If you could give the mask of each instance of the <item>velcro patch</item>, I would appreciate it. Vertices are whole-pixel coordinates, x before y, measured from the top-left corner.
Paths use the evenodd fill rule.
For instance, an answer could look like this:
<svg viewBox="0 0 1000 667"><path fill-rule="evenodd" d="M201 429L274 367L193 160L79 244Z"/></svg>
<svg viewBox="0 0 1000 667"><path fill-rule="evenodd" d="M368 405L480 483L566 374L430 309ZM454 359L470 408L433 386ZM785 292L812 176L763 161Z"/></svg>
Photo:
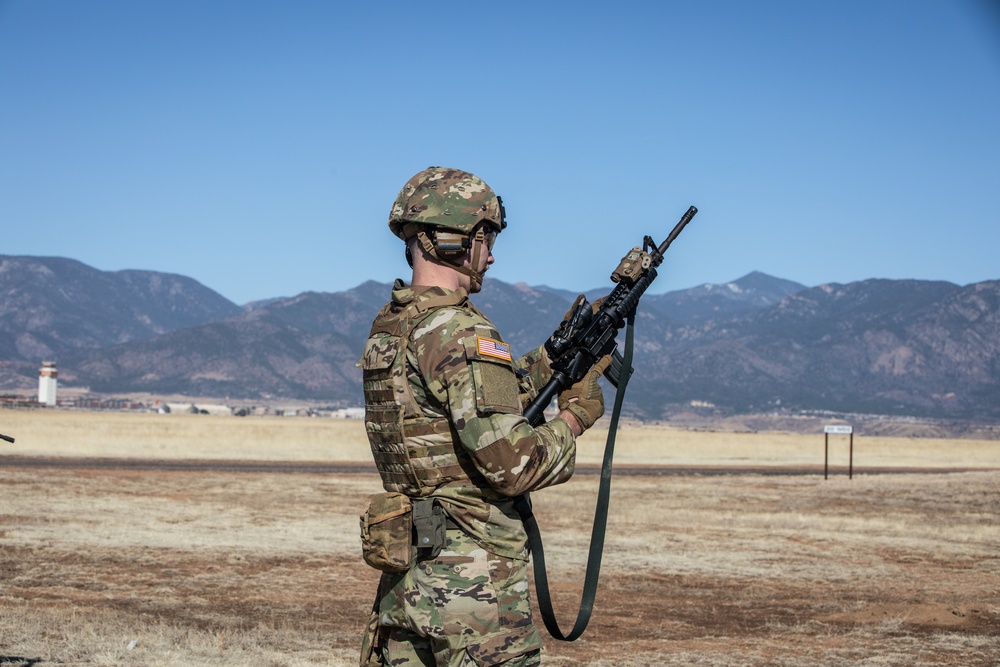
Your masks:
<svg viewBox="0 0 1000 667"><path fill-rule="evenodd" d="M477 337L477 348L480 355L492 357L504 360L510 362L512 359L510 348L508 344L493 339L481 337Z"/></svg>

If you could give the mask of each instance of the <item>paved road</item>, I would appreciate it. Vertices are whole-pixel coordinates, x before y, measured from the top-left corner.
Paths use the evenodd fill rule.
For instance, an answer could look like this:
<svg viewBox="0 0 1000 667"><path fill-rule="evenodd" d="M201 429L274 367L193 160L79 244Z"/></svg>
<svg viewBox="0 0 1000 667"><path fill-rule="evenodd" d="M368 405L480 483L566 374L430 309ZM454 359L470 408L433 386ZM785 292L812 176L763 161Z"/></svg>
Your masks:
<svg viewBox="0 0 1000 667"><path fill-rule="evenodd" d="M359 462L310 462L225 460L219 459L177 460L159 459L0 456L0 469L128 470L133 471L314 474L376 474L374 464ZM786 466L747 466L615 465L613 474L623 476L748 475L772 475L787 476L823 474L823 465L790 467ZM853 471L854 475L875 474L937 473L957 473L983 469L953 468L910 468L868 467L860 468L856 466ZM577 475L600 475L600 465L577 465ZM830 475L847 475L847 468L831 467Z"/></svg>

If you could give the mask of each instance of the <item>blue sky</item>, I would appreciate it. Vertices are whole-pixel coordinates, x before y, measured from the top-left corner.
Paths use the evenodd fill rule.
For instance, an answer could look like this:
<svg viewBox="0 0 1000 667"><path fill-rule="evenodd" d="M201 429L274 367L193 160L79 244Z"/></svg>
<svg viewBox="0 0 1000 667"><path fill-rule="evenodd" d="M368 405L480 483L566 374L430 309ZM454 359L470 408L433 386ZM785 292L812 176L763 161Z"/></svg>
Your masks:
<svg viewBox="0 0 1000 667"><path fill-rule="evenodd" d="M72 257L103 270L144 269L187 274L238 303L307 291L335 291L407 274L400 244L388 231L385 220L396 192L412 174L431 164L467 169L482 177L505 199L510 227L498 240L493 277L576 290L606 286L611 269L646 233L661 241L689 204L701 211L672 248L653 292L731 281L755 269L809 285L877 278L940 279L962 284L1000 278L1000 9L994 0L918 0L470 3L466 6L387 1L366 3L157 0L0 0L0 254Z"/></svg>

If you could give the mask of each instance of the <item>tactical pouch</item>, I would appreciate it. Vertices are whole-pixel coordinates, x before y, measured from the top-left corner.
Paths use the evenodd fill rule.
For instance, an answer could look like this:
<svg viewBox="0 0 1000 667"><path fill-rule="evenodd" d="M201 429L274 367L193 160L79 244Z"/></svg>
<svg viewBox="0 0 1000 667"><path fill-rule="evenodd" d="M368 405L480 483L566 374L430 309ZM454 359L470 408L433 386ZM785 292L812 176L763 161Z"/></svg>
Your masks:
<svg viewBox="0 0 1000 667"><path fill-rule="evenodd" d="M415 542L418 560L434 559L438 556L446 542L446 517L442 508L435 499L431 498L413 500L413 522Z"/></svg>
<svg viewBox="0 0 1000 667"><path fill-rule="evenodd" d="M413 535L413 506L409 498L404 493L386 492L372 495L368 498L360 518L362 549L365 562L374 568L384 572L402 572L408 569L414 558Z"/></svg>

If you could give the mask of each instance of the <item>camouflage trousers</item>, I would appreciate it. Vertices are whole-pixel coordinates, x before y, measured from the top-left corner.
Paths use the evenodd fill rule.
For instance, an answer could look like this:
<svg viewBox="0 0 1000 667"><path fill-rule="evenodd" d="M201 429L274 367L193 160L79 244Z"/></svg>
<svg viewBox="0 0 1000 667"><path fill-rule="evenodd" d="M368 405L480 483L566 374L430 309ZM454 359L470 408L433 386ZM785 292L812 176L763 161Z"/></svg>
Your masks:
<svg viewBox="0 0 1000 667"><path fill-rule="evenodd" d="M527 667L540 664L541 639L531 619L526 562L502 557L487 552L462 531L448 528L446 545L436 559L416 561L406 573L382 575L378 611L380 664L398 667L467 667L482 666Z"/></svg>

